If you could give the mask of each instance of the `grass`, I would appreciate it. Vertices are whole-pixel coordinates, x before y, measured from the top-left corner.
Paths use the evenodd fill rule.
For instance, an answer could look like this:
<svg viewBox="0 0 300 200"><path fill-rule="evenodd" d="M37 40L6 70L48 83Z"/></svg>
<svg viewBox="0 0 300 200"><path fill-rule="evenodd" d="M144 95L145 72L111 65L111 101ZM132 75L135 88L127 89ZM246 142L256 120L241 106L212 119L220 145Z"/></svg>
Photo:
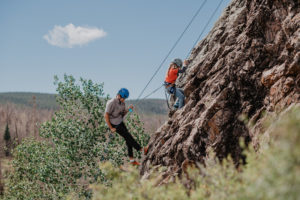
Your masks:
<svg viewBox="0 0 300 200"><path fill-rule="evenodd" d="M11 171L12 167L11 162L12 161L11 158L0 158L1 166L1 173L3 177L1 178L3 178L2 182L5 183L7 178L7 176Z"/></svg>

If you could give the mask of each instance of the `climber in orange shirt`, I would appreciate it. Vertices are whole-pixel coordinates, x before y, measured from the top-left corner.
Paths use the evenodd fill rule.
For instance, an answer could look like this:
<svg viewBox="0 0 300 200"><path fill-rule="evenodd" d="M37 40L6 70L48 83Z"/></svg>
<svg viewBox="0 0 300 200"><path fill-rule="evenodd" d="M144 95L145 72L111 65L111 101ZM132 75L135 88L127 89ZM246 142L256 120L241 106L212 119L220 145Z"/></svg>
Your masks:
<svg viewBox="0 0 300 200"><path fill-rule="evenodd" d="M174 108L182 108L184 105L184 100L185 98L183 90L179 88L176 88L175 82L176 82L179 73L184 73L188 64L188 61L186 60L184 61L184 65L182 68L182 60L178 58L175 58L171 63L167 72L164 84L168 93L173 94L177 97L176 101L174 105Z"/></svg>

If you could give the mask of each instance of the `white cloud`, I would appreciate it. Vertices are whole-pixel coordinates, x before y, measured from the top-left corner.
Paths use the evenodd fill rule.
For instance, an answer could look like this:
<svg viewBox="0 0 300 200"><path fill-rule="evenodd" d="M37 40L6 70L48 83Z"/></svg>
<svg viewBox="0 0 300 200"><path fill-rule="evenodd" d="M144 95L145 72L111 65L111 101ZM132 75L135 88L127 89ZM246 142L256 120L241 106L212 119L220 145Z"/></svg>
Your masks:
<svg viewBox="0 0 300 200"><path fill-rule="evenodd" d="M81 46L82 45L86 44L92 41L106 36L107 34L104 30L93 27L85 27L77 26L77 27L72 24L69 24L64 27L60 26L55 26L53 30L50 30L48 34L44 35L43 38L48 41L48 43L54 46L56 46L64 48L71 48L77 45Z"/></svg>

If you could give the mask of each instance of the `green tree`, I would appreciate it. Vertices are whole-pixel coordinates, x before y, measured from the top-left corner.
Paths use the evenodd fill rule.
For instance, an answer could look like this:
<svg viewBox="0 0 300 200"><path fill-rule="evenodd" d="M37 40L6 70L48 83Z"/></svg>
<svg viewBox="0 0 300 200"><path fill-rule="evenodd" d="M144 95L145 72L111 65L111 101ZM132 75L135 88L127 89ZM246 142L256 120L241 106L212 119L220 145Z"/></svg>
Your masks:
<svg viewBox="0 0 300 200"><path fill-rule="evenodd" d="M4 136L4 140L7 142L9 142L11 138L9 128L7 123L6 126Z"/></svg>
<svg viewBox="0 0 300 200"><path fill-rule="evenodd" d="M57 101L61 109L56 112L52 120L43 124L40 129L40 135L49 142L43 142L31 140L26 141L17 147L14 153L14 158L13 165L15 173L13 173L9 179L7 198L16 199L64 199L67 193L73 192L81 198L91 198L91 192L88 188L90 184L97 181L106 182L106 178L99 168L97 163L105 161L110 161L116 166L123 164L126 151L123 139L116 134L114 138L109 137L110 132L104 120L104 115L106 103L109 97L104 94L103 89L103 84L95 84L90 80L80 79L80 84L76 84L75 79L71 76L64 75L64 82L55 77L55 85L57 85ZM141 144L146 144L149 137L140 126L142 125L137 115L129 115L127 122L127 127L135 128L133 133Z"/></svg>
<svg viewBox="0 0 300 200"><path fill-rule="evenodd" d="M10 149L11 137L8 125L8 124L7 122L4 134L4 138L6 146L5 151L5 155L8 156L10 155Z"/></svg>

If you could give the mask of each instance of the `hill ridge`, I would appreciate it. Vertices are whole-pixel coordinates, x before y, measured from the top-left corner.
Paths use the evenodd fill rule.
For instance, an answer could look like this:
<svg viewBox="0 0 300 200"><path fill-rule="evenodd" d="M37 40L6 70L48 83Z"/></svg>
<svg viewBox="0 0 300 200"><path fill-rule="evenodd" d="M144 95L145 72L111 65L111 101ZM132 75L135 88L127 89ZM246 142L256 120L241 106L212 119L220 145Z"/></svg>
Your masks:
<svg viewBox="0 0 300 200"><path fill-rule="evenodd" d="M13 103L20 106L27 106L32 107L33 105L33 96L37 97L36 98L36 103L38 108L43 109L53 109L55 110L60 108L56 102L56 97L55 99L56 94L48 93L25 92L1 92L0 95L0 104L11 103ZM139 110L143 113L152 114L159 114L166 115L168 111L165 100L163 99L150 98L141 101L137 104L138 110ZM134 100L127 100L126 103L128 104L132 104L136 105L137 100L132 99Z"/></svg>

